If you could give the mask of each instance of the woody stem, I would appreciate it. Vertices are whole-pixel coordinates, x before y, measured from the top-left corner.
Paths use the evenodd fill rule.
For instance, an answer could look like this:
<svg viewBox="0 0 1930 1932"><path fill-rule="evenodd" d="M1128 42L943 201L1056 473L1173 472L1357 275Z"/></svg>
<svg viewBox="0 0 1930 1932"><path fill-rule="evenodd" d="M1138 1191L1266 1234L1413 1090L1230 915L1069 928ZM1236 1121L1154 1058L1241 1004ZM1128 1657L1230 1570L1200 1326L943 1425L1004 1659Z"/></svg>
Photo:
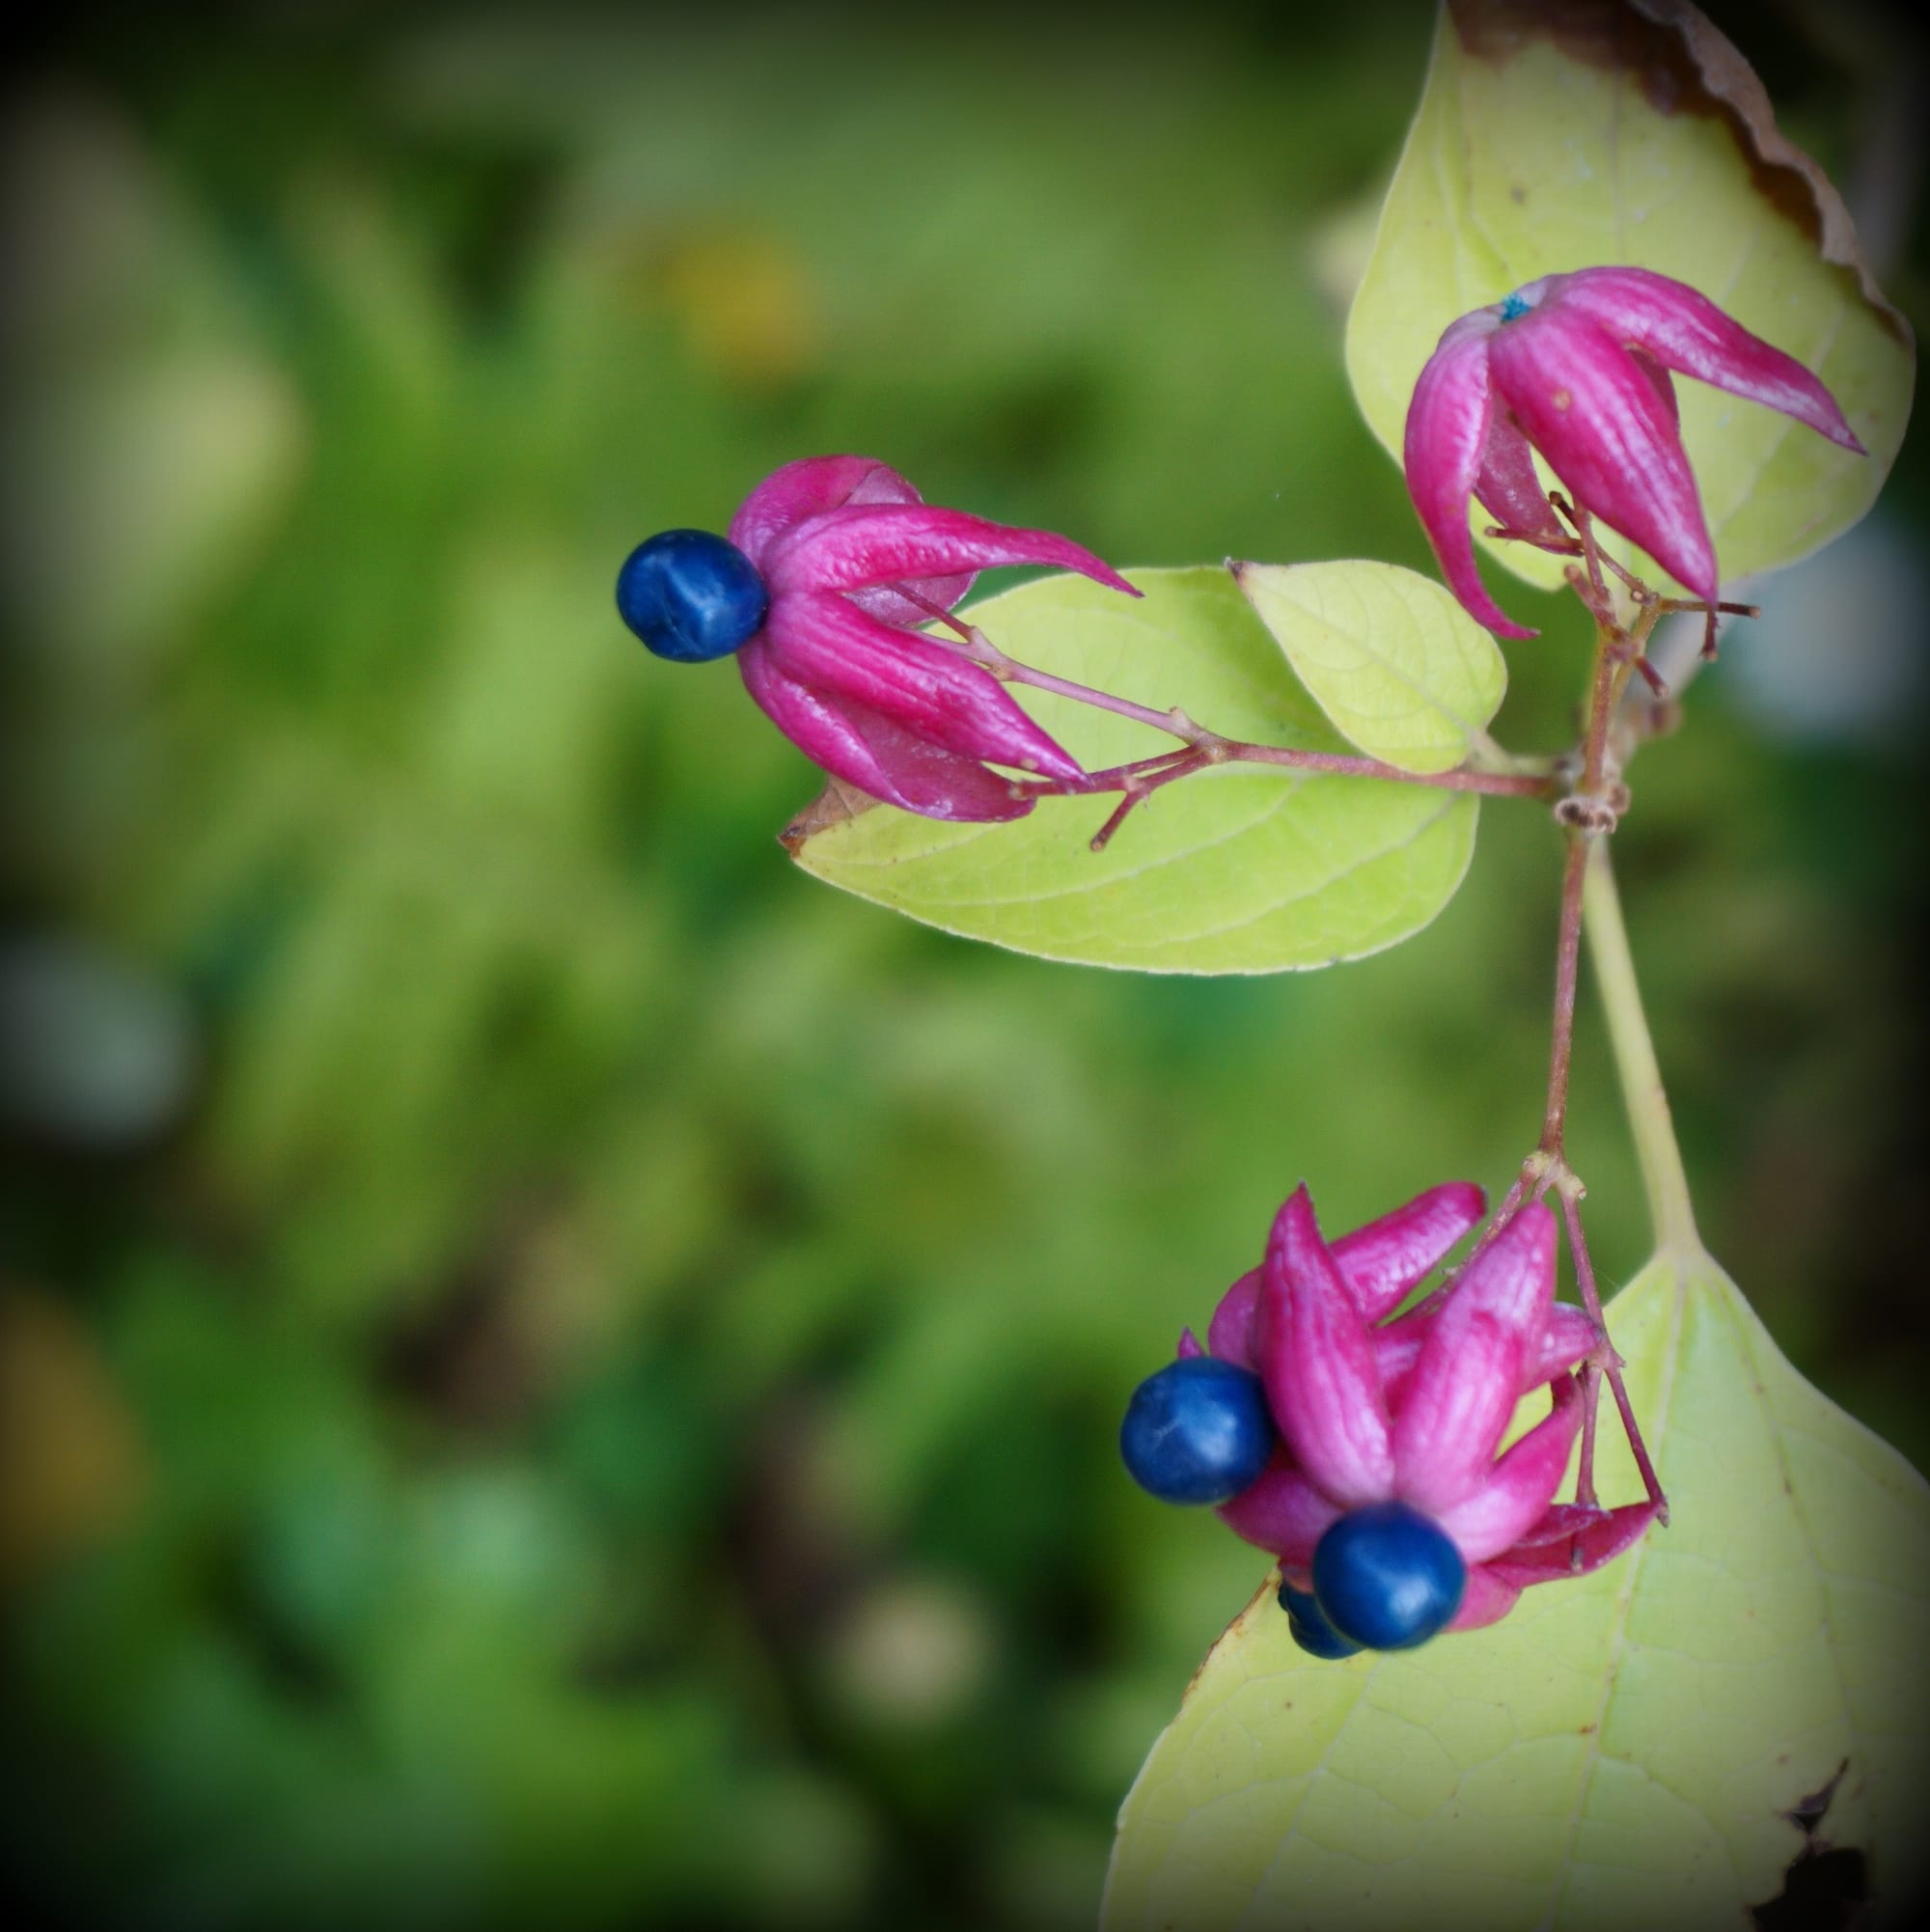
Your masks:
<svg viewBox="0 0 1930 1932"><path fill-rule="evenodd" d="M1574 1018L1577 996L1585 872L1591 835L1576 827L1568 831L1560 901L1549 1080L1539 1151L1552 1162L1560 1162L1564 1156L1566 1112L1572 1058Z"/></svg>
<svg viewBox="0 0 1930 1932"><path fill-rule="evenodd" d="M1199 725L1177 706L1163 712L1036 669L1006 656L977 633L962 651L1005 681L1025 685L1122 716L1178 738L1193 756L1182 764L1172 753L1089 775L1086 783L1041 784L1036 789L1057 794L1145 789L1141 780L1155 771L1161 784L1212 764L1249 763L1494 795L1550 797L1555 787L1549 774L1536 771L1495 772L1460 769L1435 773L1414 773L1371 758L1319 752L1228 738Z"/></svg>
<svg viewBox="0 0 1930 1932"><path fill-rule="evenodd" d="M1562 886L1549 1093L1538 1155L1559 1200L1579 1292L1600 1340L1585 1376L1585 1437L1577 1501L1593 1502L1594 1408L1601 1380L1608 1383L1645 1489L1662 1522L1668 1522L1667 1503L1627 1394L1620 1358L1611 1342L1580 1210L1583 1186L1565 1159L1565 1128L1581 936L1591 866L1598 849L1603 866L1607 861L1606 834L1613 825L1582 815L1569 824ZM1608 778L1609 728L1631 664L1639 660L1657 612L1645 609L1631 634L1616 622L1604 587L1591 519L1584 512L1571 512L1583 549L1585 596L1596 618L1596 649L1585 721L1581 799L1601 797Z"/></svg>
<svg viewBox="0 0 1930 1932"><path fill-rule="evenodd" d="M1668 1523L1668 1504L1635 1417L1622 1376L1623 1361L1608 1339L1604 1312L1580 1214L1580 1189L1571 1173L1557 1185L1582 1301L1602 1339L1589 1366L1610 1387L1649 1501L1657 1504L1658 1520ZM1592 1502L1593 1395L1592 1376L1585 1376L1587 1404L1583 1463L1578 1482L1577 1501Z"/></svg>
<svg viewBox="0 0 1930 1932"><path fill-rule="evenodd" d="M1579 967L1585 877L1589 847L1602 833L1590 824L1569 824L1561 891L1549 1085L1539 1151L1558 1167L1564 1162L1565 1127ZM1624 636L1611 623L1598 620L1595 661L1586 714L1581 797L1591 797L1602 793L1607 774L1608 735L1620 677L1625 675ZM1591 585L1600 585L1592 530L1584 523L1583 538Z"/></svg>
<svg viewBox="0 0 1930 1932"><path fill-rule="evenodd" d="M1033 795L1064 795L1122 791L1121 805L1092 842L1101 848L1130 810L1153 789L1214 764L1248 763L1490 795L1551 797L1556 782L1547 770L1412 772L1371 758L1316 752L1228 738L1200 726L1176 705L1162 711L1025 664L1006 655L979 629L901 585L897 591L956 635L938 640L1006 682L1020 684L1120 716L1180 739L1185 749L1093 773L1081 782L1030 782L1022 787Z"/></svg>
<svg viewBox="0 0 1930 1932"><path fill-rule="evenodd" d="M1500 773L1460 769L1435 773L1414 773L1366 757L1323 753L1226 738L1202 731L1189 753L1198 767L1222 763L1254 763L1324 774L1349 776L1490 795L1549 797L1556 787L1551 775L1539 773ZM1072 791L1124 789L1148 768L1156 769L1175 757L1168 755L1089 775L1087 786L1050 787Z"/></svg>
<svg viewBox="0 0 1930 1932"><path fill-rule="evenodd" d="M1559 904L1549 1073L1541 1135L1479 1241L1476 1253L1499 1235L1529 1199L1538 1196L1566 1173L1565 1126L1572 1059L1585 877L1590 849L1603 834L1586 823L1570 823L1566 830L1566 847ZM1584 771L1578 796L1600 792L1606 772L1608 722L1618 681L1619 637L1611 625L1598 625L1596 655L1585 738Z"/></svg>
<svg viewBox="0 0 1930 1932"><path fill-rule="evenodd" d="M1598 1501L1594 1477L1594 1459L1597 1432L1601 1368L1589 1360L1582 1365L1583 1397L1583 1429L1575 1499L1578 1504L1593 1507Z"/></svg>
<svg viewBox="0 0 1930 1932"><path fill-rule="evenodd" d="M1567 829L1558 922L1549 1077L1541 1136L1476 1247L1486 1247L1519 1212L1526 1201L1553 1190L1559 1201L1581 1299L1599 1339L1583 1371L1584 1423L1577 1501L1593 1504L1597 1399L1603 1381L1611 1390L1641 1479L1661 1521L1667 1521L1667 1504L1625 1389L1621 1359L1611 1343L1580 1210L1583 1185L1566 1161L1565 1135L1585 907L1605 890L1590 880L1607 877L1607 836L1613 826L1615 809L1610 801L1610 728L1618 698L1659 612L1640 587L1635 587L1643 608L1631 630L1618 623L1608 593L1590 517L1558 505L1575 524L1581 566L1569 567L1569 580L1596 620L1595 649L1584 726L1580 782L1558 814ZM1633 1000L1632 967L1617 980L1617 993ZM1597 959L1602 961L1601 911L1589 923L1597 928ZM1629 1028L1625 1012L1617 1029L1618 1042Z"/></svg>

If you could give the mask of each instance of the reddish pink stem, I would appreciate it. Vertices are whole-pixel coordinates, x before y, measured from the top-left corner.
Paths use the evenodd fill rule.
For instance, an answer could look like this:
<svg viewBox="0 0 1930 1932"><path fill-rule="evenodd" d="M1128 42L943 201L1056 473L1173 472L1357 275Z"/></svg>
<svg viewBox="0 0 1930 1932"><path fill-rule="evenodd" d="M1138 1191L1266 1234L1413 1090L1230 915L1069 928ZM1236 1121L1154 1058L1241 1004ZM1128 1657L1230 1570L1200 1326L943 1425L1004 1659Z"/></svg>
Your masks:
<svg viewBox="0 0 1930 1932"><path fill-rule="evenodd" d="M1614 1398L1633 1455L1649 1500L1657 1505L1657 1520L1665 1526L1668 1520L1667 1500L1631 1406L1621 1373L1622 1360L1609 1341L1604 1313L1573 1188L1558 1188L1582 1301L1602 1338L1601 1371Z"/></svg>
<svg viewBox="0 0 1930 1932"><path fill-rule="evenodd" d="M1577 1502L1595 1503L1594 1462L1599 1383L1608 1382L1649 1500L1656 1504L1658 1520L1668 1522L1667 1502L1626 1393L1621 1360L1611 1343L1578 1204L1580 1187L1566 1162L1565 1139L1587 858L1592 842L1613 826L1613 810L1602 819L1579 814L1568 822L1559 911L1548 1089L1540 1138L1476 1245L1476 1255L1501 1233L1528 1201L1553 1188L1558 1194L1583 1304L1600 1337L1596 1353L1583 1368L1585 1407ZM1596 646L1585 727L1578 804L1603 801L1609 777L1609 724L1629 664L1642 665L1646 638L1666 603L1599 550L1590 518L1554 494L1550 500L1577 530L1573 545L1540 538L1541 546L1580 557L1581 566L1569 568L1569 581L1596 619ZM1630 632L1616 622L1603 575L1604 565L1630 586L1642 612Z"/></svg>
<svg viewBox="0 0 1930 1932"><path fill-rule="evenodd" d="M1180 739L1186 749L1088 775L1084 782L1034 782L1023 787L1032 795L1082 795L1118 789L1127 794L1092 842L1101 849L1136 805L1160 787L1216 764L1249 763L1497 796L1550 797L1556 788L1553 776L1532 772L1493 773L1462 769L1439 773L1414 773L1370 758L1310 751L1227 738L1199 726L1176 707L1162 711L1024 664L1006 655L979 630L913 591L898 585L899 593L956 634L956 640L940 640L1006 682L1024 685L1118 715Z"/></svg>

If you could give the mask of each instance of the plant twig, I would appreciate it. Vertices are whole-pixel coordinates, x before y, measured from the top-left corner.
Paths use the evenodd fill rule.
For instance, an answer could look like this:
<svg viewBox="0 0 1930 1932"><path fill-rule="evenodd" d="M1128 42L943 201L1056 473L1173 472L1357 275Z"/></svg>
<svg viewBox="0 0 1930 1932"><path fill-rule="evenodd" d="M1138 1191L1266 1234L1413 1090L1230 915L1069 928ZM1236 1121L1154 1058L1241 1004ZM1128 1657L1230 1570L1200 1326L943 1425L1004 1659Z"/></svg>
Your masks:
<svg viewBox="0 0 1930 1932"><path fill-rule="evenodd" d="M1582 1302L1597 1333L1597 1346L1582 1367L1583 1435L1575 1500L1592 1507L1596 1502L1594 1468L1600 1386L1606 1381L1614 1400L1631 1450L1659 1521L1668 1521L1667 1502L1636 1419L1608 1329L1579 1205L1585 1189L1566 1159L1565 1139L1582 939L1593 879L1607 863L1607 841L1627 799L1612 761L1611 726L1632 669L1642 664L1646 640L1669 600L1658 597L1601 553L1588 513L1572 508L1557 495L1550 499L1577 531L1568 580L1595 619L1596 631L1576 787L1556 809L1567 835L1558 915L1548 1084L1540 1137L1475 1246L1475 1255L1495 1240L1530 1201L1552 1191L1558 1196ZM1621 623L1604 577L1604 565L1629 588L1638 614L1630 625ZM1616 995L1634 1001L1632 967ZM1679 1196L1686 1213L1686 1185Z"/></svg>
<svg viewBox="0 0 1930 1932"><path fill-rule="evenodd" d="M1100 794L1117 789L1124 794L1119 805L1091 841L1093 850L1102 850L1136 806L1161 787L1217 764L1245 763L1498 796L1552 797L1557 788L1553 760L1519 760L1514 769L1499 772L1464 768L1420 774L1368 757L1324 753L1228 738L1200 726L1176 705L1163 711L1035 668L1008 656L981 631L937 604L901 586L898 592L956 635L936 639L1006 682L1020 684L1117 715L1178 738L1184 749L1087 775L1083 781L1019 781L1014 789L1026 796Z"/></svg>
<svg viewBox="0 0 1930 1932"><path fill-rule="evenodd" d="M1591 835L1579 828L1568 830L1559 912L1549 1081L1539 1150L1555 1162L1563 1158L1581 945L1583 878Z"/></svg>
<svg viewBox="0 0 1930 1932"><path fill-rule="evenodd" d="M1439 773L1414 773L1367 758L1297 750L1202 734L1201 741L1183 750L1087 776L1085 781L1026 781L1018 788L1031 795L1087 795L1117 789L1125 793L1120 804L1090 842L1093 851L1102 850L1134 808L1162 787L1216 765L1244 763L1491 795L1550 797L1557 784L1553 774L1482 772L1460 769Z"/></svg>
<svg viewBox="0 0 1930 1932"><path fill-rule="evenodd" d="M1597 1433L1601 1366L1591 1359L1582 1364L1583 1406L1582 1438L1575 1499L1578 1504L1593 1507L1598 1504L1598 1498L1594 1478L1594 1460Z"/></svg>
<svg viewBox="0 0 1930 1932"><path fill-rule="evenodd" d="M1198 724L1179 706L1159 710L1036 669L1008 656L979 631L948 619L964 636L951 646L1005 681L1025 685L1144 724L1179 739L1184 749L1089 774L1082 780L1023 781L1017 788L1026 796L1096 794L1118 789L1124 797L1091 842L1094 851L1103 849L1136 806L1162 787L1213 766L1240 763L1498 796L1552 797L1558 786L1551 760L1533 768L1498 772L1461 768L1432 773L1415 772L1365 756L1320 752L1229 738Z"/></svg>
<svg viewBox="0 0 1930 1932"><path fill-rule="evenodd" d="M1630 1449L1649 1500L1657 1505L1658 1520L1666 1525L1668 1519L1667 1501L1633 1411L1621 1372L1624 1363L1610 1341L1594 1271L1583 1228L1579 1204L1582 1190L1571 1175L1557 1187L1583 1305L1596 1326L1600 1339L1596 1357L1588 1365L1608 1383L1617 1407ZM1577 1502L1592 1502L1593 1400L1585 1411L1585 1471L1588 1493L1585 1496L1578 1481ZM1585 1396L1594 1393L1585 1388Z"/></svg>

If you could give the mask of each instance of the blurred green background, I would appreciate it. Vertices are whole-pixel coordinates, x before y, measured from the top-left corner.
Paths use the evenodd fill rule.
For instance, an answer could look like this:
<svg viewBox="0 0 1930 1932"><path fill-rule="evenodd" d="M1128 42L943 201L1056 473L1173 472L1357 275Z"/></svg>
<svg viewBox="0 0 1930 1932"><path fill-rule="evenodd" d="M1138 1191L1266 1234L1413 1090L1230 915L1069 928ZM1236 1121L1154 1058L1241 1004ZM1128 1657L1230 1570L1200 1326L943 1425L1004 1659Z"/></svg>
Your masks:
<svg viewBox="0 0 1930 1932"><path fill-rule="evenodd" d="M1266 1568L1206 1515L1161 1509L1124 1481L1113 1444L1125 1394L1258 1253L1272 1208L1302 1175L1337 1229L1449 1175L1503 1184L1538 1128L1558 841L1539 812L1491 804L1468 887L1428 933L1351 969L1255 982L1132 980L979 952L813 885L774 842L815 783L731 675L648 659L611 608L618 562L660 526L721 525L761 474L801 453L878 455L941 502L1064 530L1122 564L1370 555L1427 564L1396 473L1357 421L1339 366L1340 317L1424 62L1426 9L1365 6L1287 26L1208 10L1055 27L969 14L445 12L332 4L76 19L14 72L5 127L6 850L0 896L0 1560L8 1880L73 1920L143 1927L1076 1926L1091 1922L1117 1802L1203 1649ZM1709 1237L1806 1373L1925 1461L1919 1126L1925 461L1910 448L1876 517L1783 580L1692 697L1690 731L1643 755L1617 857ZM1915 162L1916 49L1892 18L1841 7L1735 13L1791 127L1857 194L1902 305L1930 320ZM1608 1274L1639 1265L1647 1229L1593 1009L1582 1019L1574 1146ZM1585 639L1551 598L1499 727L1520 750L1565 741Z"/></svg>

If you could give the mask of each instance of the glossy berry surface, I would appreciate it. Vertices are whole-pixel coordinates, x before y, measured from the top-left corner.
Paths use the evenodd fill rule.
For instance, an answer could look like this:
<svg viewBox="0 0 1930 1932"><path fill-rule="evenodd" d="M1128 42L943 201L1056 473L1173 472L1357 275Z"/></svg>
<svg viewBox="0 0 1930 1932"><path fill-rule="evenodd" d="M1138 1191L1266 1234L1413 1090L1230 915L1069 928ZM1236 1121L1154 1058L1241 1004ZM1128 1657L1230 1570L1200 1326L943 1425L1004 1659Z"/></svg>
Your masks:
<svg viewBox="0 0 1930 1932"><path fill-rule="evenodd" d="M1459 1607L1466 1585L1466 1566L1454 1543L1433 1519L1402 1502L1385 1502L1357 1508L1327 1529L1314 1551L1311 1569L1317 1604L1334 1629L1364 1646L1382 1650L1413 1648L1445 1628Z"/></svg>
<svg viewBox="0 0 1930 1932"><path fill-rule="evenodd" d="M1130 1476L1149 1493L1167 1502L1191 1504L1223 1503L1249 1486L1264 1469L1277 1440L1260 1377L1235 1365L1202 1356L1176 1360L1143 1382L1132 1396L1120 1430L1120 1450Z"/></svg>
<svg viewBox="0 0 1930 1932"><path fill-rule="evenodd" d="M678 529L660 533L638 546L624 562L617 581L617 605L622 620L654 654L679 662L709 661L734 652L759 630L768 606L767 588L749 559L726 538L707 532Z"/></svg>
<svg viewBox="0 0 1930 1932"><path fill-rule="evenodd" d="M1290 1634L1302 1649L1322 1660L1337 1660L1357 1654L1364 1647L1335 1630L1314 1596L1282 1583L1279 1594L1280 1607L1288 1615Z"/></svg>

